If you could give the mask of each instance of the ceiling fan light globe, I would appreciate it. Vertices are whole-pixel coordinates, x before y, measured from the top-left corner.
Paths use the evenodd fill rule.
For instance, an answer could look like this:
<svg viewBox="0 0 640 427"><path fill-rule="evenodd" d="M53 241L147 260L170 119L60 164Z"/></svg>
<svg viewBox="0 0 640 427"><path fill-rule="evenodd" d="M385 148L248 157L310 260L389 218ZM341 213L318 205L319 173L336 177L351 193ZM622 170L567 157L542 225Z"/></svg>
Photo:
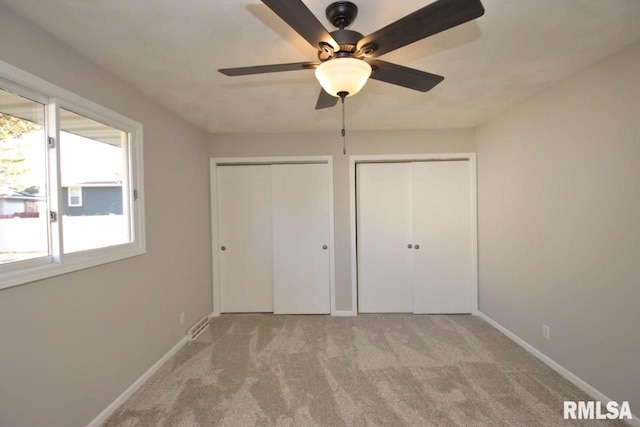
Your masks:
<svg viewBox="0 0 640 427"><path fill-rule="evenodd" d="M352 96L359 92L365 84L370 76L372 71L371 66L366 62L362 60L348 57L332 59L324 62L317 67L315 73L316 77L325 91L335 97L339 97L338 93L343 92L347 92L348 96Z"/></svg>

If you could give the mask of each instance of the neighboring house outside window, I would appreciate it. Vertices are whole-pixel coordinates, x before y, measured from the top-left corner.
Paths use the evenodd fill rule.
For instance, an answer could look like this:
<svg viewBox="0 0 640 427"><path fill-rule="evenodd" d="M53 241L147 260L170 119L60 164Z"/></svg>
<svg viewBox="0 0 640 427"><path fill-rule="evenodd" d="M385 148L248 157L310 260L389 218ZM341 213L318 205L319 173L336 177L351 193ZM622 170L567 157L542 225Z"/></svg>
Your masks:
<svg viewBox="0 0 640 427"><path fill-rule="evenodd" d="M19 193L0 188L0 219L23 218L35 218L39 217L40 205L46 206L46 197L38 194L29 194Z"/></svg>
<svg viewBox="0 0 640 427"><path fill-rule="evenodd" d="M63 199L67 199L67 204L62 208L63 215L71 216L94 215L123 215L122 184L115 181L105 181L103 182L85 182L81 183L76 186L62 187Z"/></svg>

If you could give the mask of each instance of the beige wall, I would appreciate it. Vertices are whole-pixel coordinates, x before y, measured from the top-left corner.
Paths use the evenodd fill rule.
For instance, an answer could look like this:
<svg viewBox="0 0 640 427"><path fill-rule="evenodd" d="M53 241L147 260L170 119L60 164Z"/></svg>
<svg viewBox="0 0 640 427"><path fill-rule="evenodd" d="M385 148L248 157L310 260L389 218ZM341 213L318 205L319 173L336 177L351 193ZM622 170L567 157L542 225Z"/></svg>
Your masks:
<svg viewBox="0 0 640 427"><path fill-rule="evenodd" d="M614 400L629 400L634 413L640 413L640 159L640 44L636 44L573 77L479 128L477 133L479 202L479 264L480 310ZM551 342L542 339L542 323L551 327Z"/></svg>
<svg viewBox="0 0 640 427"><path fill-rule="evenodd" d="M184 336L187 326L211 311L208 164L205 134L177 118L119 80L83 59L0 5L0 59L144 124L147 248L146 255L0 291L0 426L81 426L87 424ZM179 326L180 311L186 311L186 326Z"/></svg>
<svg viewBox="0 0 640 427"><path fill-rule="evenodd" d="M350 212L349 207L349 154L395 154L457 152L475 152L474 133L471 129L419 131L410 131L348 132L347 139L348 156L342 155L342 139L340 135L340 110L336 108L336 128L334 132L302 134L225 134L209 135L209 157L301 156L305 155L333 155L334 179L334 199L336 294L336 310L351 310Z"/></svg>

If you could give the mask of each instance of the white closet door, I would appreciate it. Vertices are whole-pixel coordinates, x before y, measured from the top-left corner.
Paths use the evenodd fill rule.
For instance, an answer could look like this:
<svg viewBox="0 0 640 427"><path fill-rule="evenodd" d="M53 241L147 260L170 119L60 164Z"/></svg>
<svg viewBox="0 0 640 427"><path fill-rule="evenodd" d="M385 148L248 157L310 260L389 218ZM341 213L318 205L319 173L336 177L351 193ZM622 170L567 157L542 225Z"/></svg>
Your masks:
<svg viewBox="0 0 640 427"><path fill-rule="evenodd" d="M357 164L357 245L358 267L358 311L362 313L397 312L413 312L411 280L411 259L412 251L407 247L411 242L411 165L407 163Z"/></svg>
<svg viewBox="0 0 640 427"><path fill-rule="evenodd" d="M272 165L273 225L273 260L274 312L278 314L323 314L330 313L329 187L328 164L286 164L284 165Z"/></svg>
<svg viewBox="0 0 640 427"><path fill-rule="evenodd" d="M472 198L470 168L469 161L436 161L412 163L413 197L413 291L414 313L471 313L472 277Z"/></svg>
<svg viewBox="0 0 640 427"><path fill-rule="evenodd" d="M221 283L221 312L273 312L272 255L271 181L270 165L252 165L250 166L222 166L217 168L218 188L218 216L220 273Z"/></svg>

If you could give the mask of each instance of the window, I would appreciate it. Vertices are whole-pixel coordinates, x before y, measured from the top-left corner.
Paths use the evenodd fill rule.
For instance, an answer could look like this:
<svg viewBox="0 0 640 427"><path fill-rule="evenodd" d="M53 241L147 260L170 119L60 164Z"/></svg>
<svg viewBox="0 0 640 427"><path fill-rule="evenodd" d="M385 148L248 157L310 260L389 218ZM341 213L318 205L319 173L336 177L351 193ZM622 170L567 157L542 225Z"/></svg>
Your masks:
<svg viewBox="0 0 640 427"><path fill-rule="evenodd" d="M76 187L68 187L68 206L71 207L78 207L82 206L82 187Z"/></svg>
<svg viewBox="0 0 640 427"><path fill-rule="evenodd" d="M128 243L131 238L130 225L126 214L129 210L128 190L128 180L123 178L126 174L129 133L65 109L60 108L60 167L62 187L68 189L68 209L64 209L62 219L64 253L69 253Z"/></svg>
<svg viewBox="0 0 640 427"><path fill-rule="evenodd" d="M142 125L12 67L0 61L0 289L144 253L144 218L142 196Z"/></svg>
<svg viewBox="0 0 640 427"><path fill-rule="evenodd" d="M47 200L46 159L45 104L4 90L0 90L0 265L49 256L49 244L48 221L47 215L34 215L28 208L29 203L40 205L37 211L48 212Z"/></svg>

